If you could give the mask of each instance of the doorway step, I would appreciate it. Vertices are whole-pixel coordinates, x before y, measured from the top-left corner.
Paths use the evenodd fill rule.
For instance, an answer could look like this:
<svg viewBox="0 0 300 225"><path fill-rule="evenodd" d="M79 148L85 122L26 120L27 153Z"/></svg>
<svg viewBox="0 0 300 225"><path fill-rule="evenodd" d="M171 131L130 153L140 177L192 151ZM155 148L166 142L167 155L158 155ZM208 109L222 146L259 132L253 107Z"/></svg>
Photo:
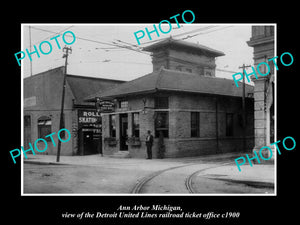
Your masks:
<svg viewBox="0 0 300 225"><path fill-rule="evenodd" d="M119 151L115 153L114 154L109 156L109 157L116 158L131 158L129 152L127 151Z"/></svg>

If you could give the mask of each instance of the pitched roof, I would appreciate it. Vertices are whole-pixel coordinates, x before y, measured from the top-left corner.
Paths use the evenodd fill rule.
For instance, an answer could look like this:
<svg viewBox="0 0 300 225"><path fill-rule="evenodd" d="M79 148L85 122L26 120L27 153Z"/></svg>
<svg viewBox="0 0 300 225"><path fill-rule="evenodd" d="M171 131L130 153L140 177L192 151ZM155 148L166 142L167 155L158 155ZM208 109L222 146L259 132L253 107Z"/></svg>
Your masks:
<svg viewBox="0 0 300 225"><path fill-rule="evenodd" d="M185 51L193 51L199 54L206 54L210 55L214 57L220 56L224 56L225 55L222 51L216 50L206 46L199 44L188 42L181 40L177 40L170 37L170 38L164 40L148 46L143 48L143 50L147 51L152 52L163 47L171 47L184 50Z"/></svg>
<svg viewBox="0 0 300 225"><path fill-rule="evenodd" d="M126 81L94 77L74 75L67 74L66 77L67 86L70 88L73 95L76 101L76 104L85 104L84 99L90 95L97 92L106 90L120 84ZM26 91L30 96L38 94L35 86L43 84L44 86L47 84L47 87L51 87L46 83L51 82L54 87L61 82L62 85L64 70L64 66L55 68L24 78L24 85L30 85L27 87L34 87L33 89L27 88ZM59 96L61 99L61 95L55 95L57 92L50 92L54 94L48 99L55 97L53 96ZM44 90L42 93L43 94L47 93ZM61 86L57 87L61 89Z"/></svg>
<svg viewBox="0 0 300 225"><path fill-rule="evenodd" d="M134 80L115 86L116 87L100 93L99 92L88 97L86 100L96 97L108 98L121 97L159 91L174 91L194 93L199 93L219 95L242 97L242 88L236 86L233 80L223 78L211 77L200 76L195 74L178 71L163 69L156 72L150 73ZM248 93L253 93L253 86L246 84L246 97Z"/></svg>
<svg viewBox="0 0 300 225"><path fill-rule="evenodd" d="M109 89L107 88L113 87L122 83L124 83L124 81L108 79L92 77L91 77L72 75L67 74L66 80L69 85L75 98L77 103L83 103L84 99L85 98L90 95L94 93L99 92L99 90L103 91Z"/></svg>

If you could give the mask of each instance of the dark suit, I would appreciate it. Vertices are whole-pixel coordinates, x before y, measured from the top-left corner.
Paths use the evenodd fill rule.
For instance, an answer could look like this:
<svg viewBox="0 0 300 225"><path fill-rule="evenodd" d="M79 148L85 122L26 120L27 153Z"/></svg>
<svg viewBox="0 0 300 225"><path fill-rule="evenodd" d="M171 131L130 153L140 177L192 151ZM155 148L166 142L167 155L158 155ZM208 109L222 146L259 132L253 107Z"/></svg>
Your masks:
<svg viewBox="0 0 300 225"><path fill-rule="evenodd" d="M152 151L153 139L153 135L149 134L151 135L147 135L146 140L147 151L148 159L152 159Z"/></svg>

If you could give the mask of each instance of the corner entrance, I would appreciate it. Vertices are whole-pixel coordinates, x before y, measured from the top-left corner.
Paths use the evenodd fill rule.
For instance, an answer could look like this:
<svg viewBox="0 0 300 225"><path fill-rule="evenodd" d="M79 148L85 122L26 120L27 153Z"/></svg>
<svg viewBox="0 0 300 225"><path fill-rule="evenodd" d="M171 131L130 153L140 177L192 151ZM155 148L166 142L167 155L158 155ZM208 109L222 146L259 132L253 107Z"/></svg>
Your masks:
<svg viewBox="0 0 300 225"><path fill-rule="evenodd" d="M128 138L128 114L120 114L120 151L128 151L128 145L126 145L126 142Z"/></svg>

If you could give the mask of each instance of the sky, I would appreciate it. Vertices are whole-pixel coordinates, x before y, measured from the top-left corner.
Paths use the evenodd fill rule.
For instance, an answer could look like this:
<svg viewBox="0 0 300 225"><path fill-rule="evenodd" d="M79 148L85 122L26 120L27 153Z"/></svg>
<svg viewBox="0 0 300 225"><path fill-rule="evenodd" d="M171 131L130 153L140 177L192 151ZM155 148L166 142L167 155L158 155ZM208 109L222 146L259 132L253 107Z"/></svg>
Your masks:
<svg viewBox="0 0 300 225"><path fill-rule="evenodd" d="M141 45L138 45L133 33L141 30L145 31L146 26L151 31L154 24L158 27L158 23L147 24L22 24L21 51L30 50L30 39L32 51L34 44L38 49L41 42L48 41L52 44L52 51L47 55L40 54L39 59L36 54L32 54L32 75L65 65L62 48L66 46L62 39L62 34L67 31L72 31L75 35L76 39L74 43L67 46L72 48L72 52L69 56L68 61L67 74L96 77L129 81L152 72L151 54L148 52L141 51L142 47L155 43L171 36L175 39L183 39L188 42L197 43L224 52L226 56L216 57L216 63L217 67L216 76L225 78L232 79L233 72L241 72L240 66L244 64L253 65L253 48L249 47L246 42L250 40L251 34L251 24L189 24L181 23L179 29L176 23L172 24L172 30L167 34L160 33L159 37L154 33L151 34L152 40L150 40L146 34L144 38L140 39ZM30 76L30 61L27 55L22 61L22 70L24 78ZM59 50L54 40L49 39L59 34L61 34L57 39L61 47ZM42 48L45 52L49 51L47 44L43 44ZM72 37L65 36L67 42L72 42ZM170 27L162 25L162 29L166 31ZM129 46L135 50L130 50Z"/></svg>

